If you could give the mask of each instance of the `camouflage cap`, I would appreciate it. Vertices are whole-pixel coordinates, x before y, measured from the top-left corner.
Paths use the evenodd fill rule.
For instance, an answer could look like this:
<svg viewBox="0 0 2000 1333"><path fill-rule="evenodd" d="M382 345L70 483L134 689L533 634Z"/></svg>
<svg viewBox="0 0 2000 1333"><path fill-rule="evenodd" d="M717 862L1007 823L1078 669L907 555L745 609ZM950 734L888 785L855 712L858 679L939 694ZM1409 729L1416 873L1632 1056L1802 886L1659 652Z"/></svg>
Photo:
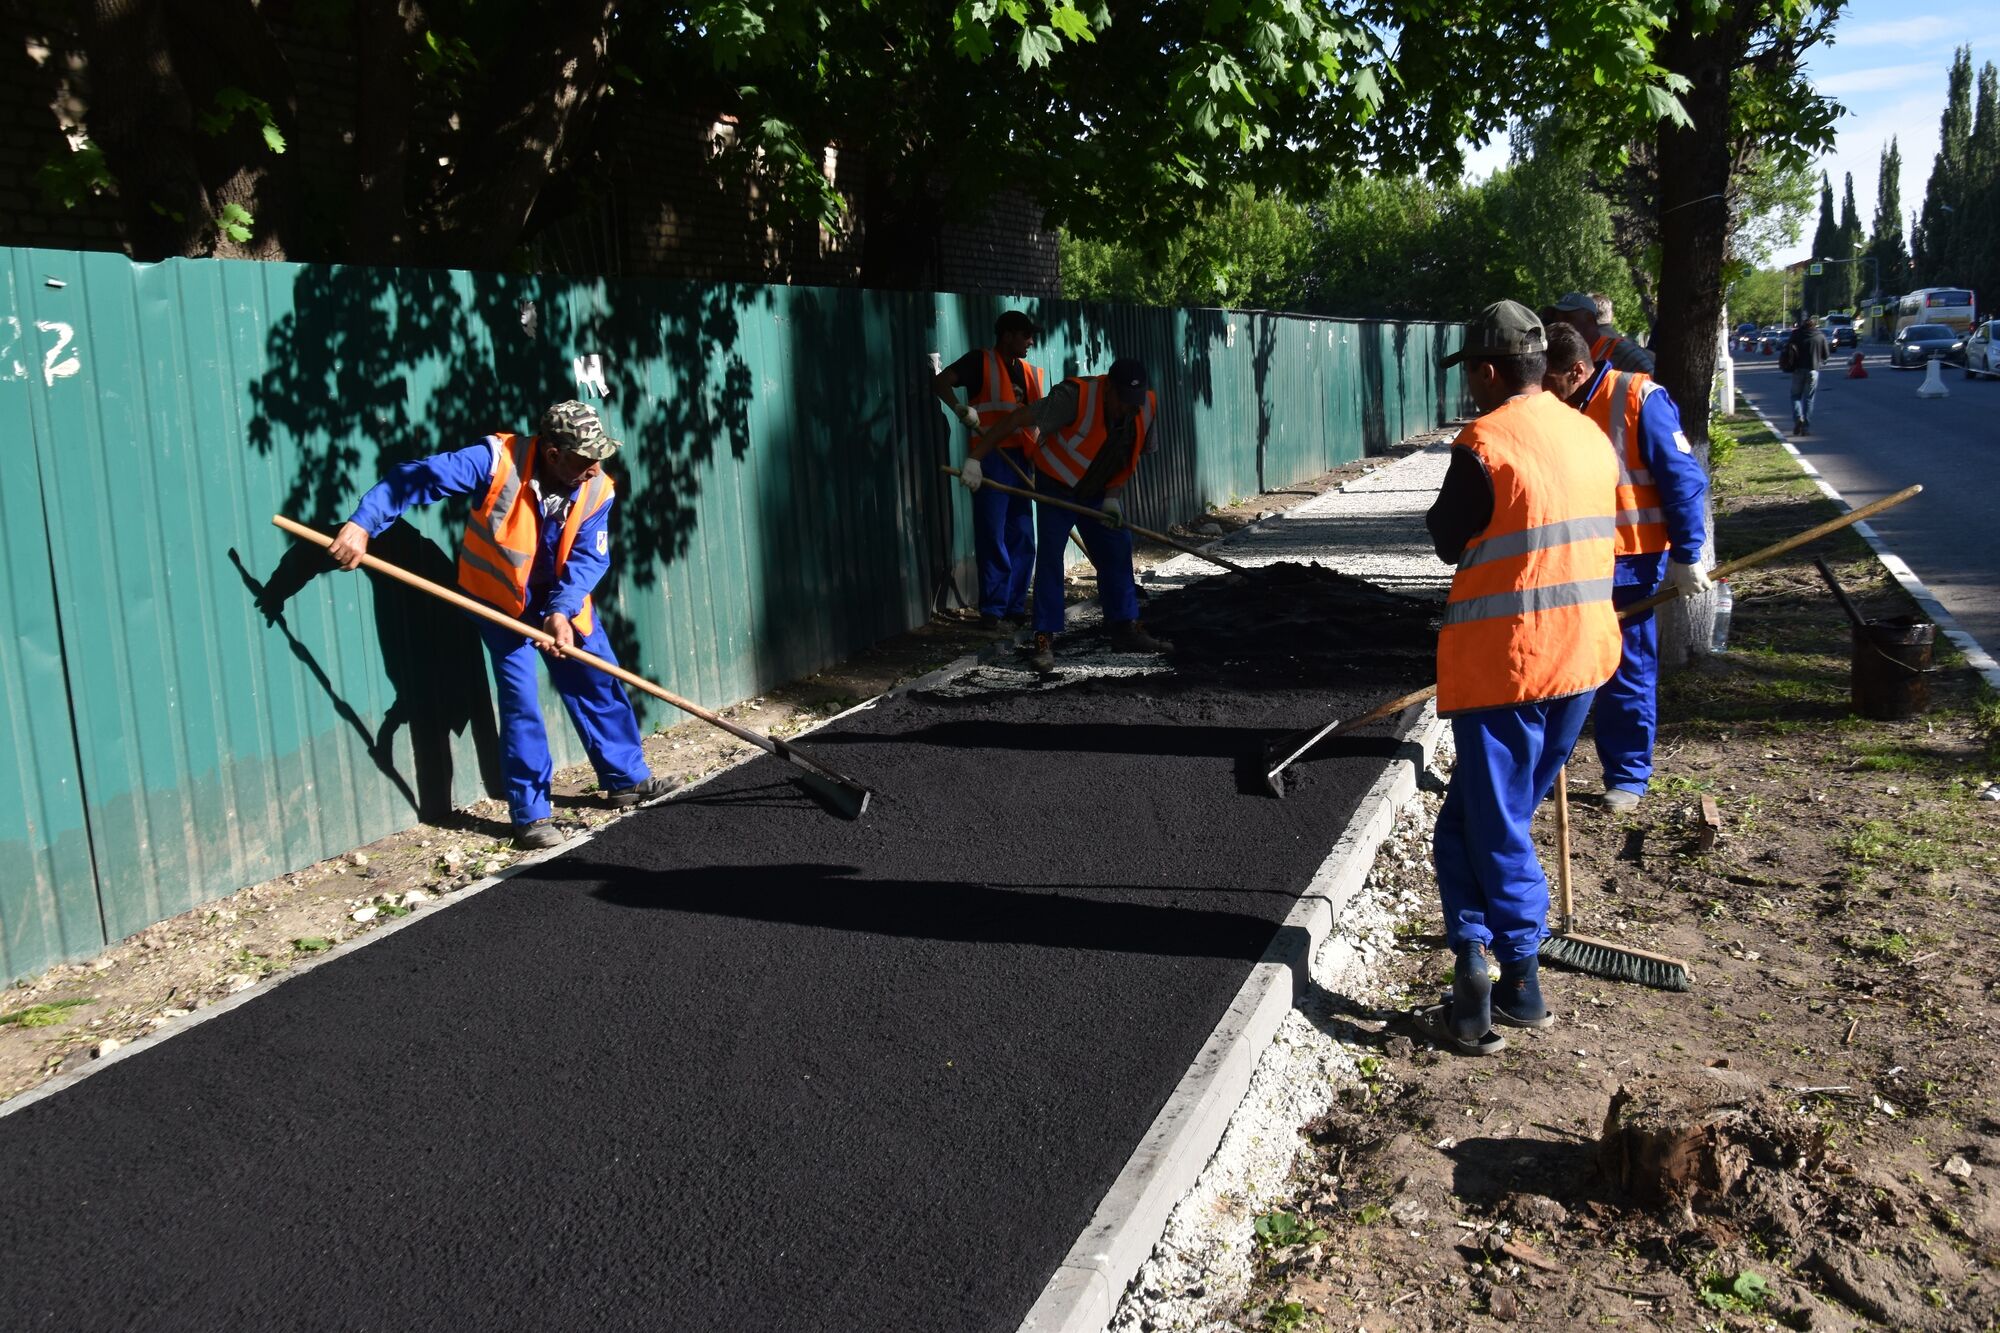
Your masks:
<svg viewBox="0 0 2000 1333"><path fill-rule="evenodd" d="M595 461L607 459L622 446L622 442L608 437L594 408L576 400L567 400L550 406L541 417L538 433L541 438L559 449Z"/></svg>

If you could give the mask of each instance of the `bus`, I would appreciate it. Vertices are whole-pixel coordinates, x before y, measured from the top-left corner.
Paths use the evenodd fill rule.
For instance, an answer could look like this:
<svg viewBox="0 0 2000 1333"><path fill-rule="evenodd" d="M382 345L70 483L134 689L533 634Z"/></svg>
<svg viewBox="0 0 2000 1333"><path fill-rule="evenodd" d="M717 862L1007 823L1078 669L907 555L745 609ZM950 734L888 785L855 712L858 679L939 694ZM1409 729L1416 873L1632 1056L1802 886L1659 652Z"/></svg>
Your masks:
<svg viewBox="0 0 2000 1333"><path fill-rule="evenodd" d="M1911 325L1923 323L1948 325L1961 334L1967 334L1974 321L1975 307L1974 293L1969 289L1950 287L1938 287L1919 290L1902 296L1895 310L1894 333L1898 334Z"/></svg>

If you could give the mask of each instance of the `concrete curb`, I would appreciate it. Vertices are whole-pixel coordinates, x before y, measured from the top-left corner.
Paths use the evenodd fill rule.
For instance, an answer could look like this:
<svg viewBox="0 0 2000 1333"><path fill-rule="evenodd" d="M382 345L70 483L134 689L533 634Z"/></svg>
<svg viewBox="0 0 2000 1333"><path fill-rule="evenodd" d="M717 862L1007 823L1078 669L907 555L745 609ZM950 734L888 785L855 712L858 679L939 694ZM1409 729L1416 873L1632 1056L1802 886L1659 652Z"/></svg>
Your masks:
<svg viewBox="0 0 2000 1333"><path fill-rule="evenodd" d="M1966 658L1969 666L1980 674L1990 688L2000 692L2000 663L1969 633L1964 630L1901 557L1894 553L1867 522L1854 525L1854 529L1868 544L1884 566L1941 631ZM1785 450L1822 493L1849 512L1855 508L1784 435L1765 414L1746 398L1742 403L1776 437Z"/></svg>
<svg viewBox="0 0 2000 1333"><path fill-rule="evenodd" d="M1299 979L1310 976L1311 961L1362 884L1376 852L1393 827L1397 811L1418 793L1420 773L1429 765L1445 727L1429 703L1402 748L1373 785L1248 978L1020 1326L1022 1333L1097 1333L1108 1325L1124 1292L1162 1236L1173 1208L1195 1184L1248 1090L1255 1067L1294 1002Z"/></svg>
<svg viewBox="0 0 2000 1333"><path fill-rule="evenodd" d="M569 836L560 847L521 858L494 875L434 898L433 904L343 942L328 951L299 962L272 977L219 1000L111 1052L0 1103L0 1118L8 1116L264 995L289 982L473 898L517 874L590 843L598 830L621 821L635 811ZM981 654L964 655L926 674L892 686L889 690L802 729L787 740L803 736L911 690L927 687L979 664ZM739 766L766 756L761 749L756 749L676 789L670 796L637 809L653 809L679 799Z"/></svg>

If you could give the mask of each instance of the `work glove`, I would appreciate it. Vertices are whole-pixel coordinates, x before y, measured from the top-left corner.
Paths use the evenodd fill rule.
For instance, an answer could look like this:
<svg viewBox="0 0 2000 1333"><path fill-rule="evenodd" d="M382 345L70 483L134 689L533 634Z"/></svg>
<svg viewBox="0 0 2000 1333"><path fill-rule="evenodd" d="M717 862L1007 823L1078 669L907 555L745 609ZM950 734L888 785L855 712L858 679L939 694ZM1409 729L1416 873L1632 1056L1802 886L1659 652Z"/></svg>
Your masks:
<svg viewBox="0 0 2000 1333"><path fill-rule="evenodd" d="M976 431L980 426L978 414L970 405L962 402L954 404L953 410L958 419L969 429Z"/></svg>
<svg viewBox="0 0 2000 1333"><path fill-rule="evenodd" d="M1100 509L1101 521L1106 525L1115 529L1124 527L1121 502L1116 498L1107 496L1103 501Z"/></svg>
<svg viewBox="0 0 2000 1333"><path fill-rule="evenodd" d="M1710 590L1714 582L1698 563L1686 563L1675 560L1669 562L1668 584L1684 597L1693 597Z"/></svg>
<svg viewBox="0 0 2000 1333"><path fill-rule="evenodd" d="M977 491L983 483L983 470L979 461L975 458L967 458L961 466L959 480L970 491Z"/></svg>

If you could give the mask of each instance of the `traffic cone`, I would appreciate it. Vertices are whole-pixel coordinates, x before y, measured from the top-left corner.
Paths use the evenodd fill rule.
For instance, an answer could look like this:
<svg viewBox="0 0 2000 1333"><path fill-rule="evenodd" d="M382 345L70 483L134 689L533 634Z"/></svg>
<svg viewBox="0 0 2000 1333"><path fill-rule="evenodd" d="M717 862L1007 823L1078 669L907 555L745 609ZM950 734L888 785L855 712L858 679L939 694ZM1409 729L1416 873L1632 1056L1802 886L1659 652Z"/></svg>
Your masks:
<svg viewBox="0 0 2000 1333"><path fill-rule="evenodd" d="M1866 378L1868 373L1865 368L1863 355L1858 349L1853 355L1850 362L1847 377L1851 379Z"/></svg>

